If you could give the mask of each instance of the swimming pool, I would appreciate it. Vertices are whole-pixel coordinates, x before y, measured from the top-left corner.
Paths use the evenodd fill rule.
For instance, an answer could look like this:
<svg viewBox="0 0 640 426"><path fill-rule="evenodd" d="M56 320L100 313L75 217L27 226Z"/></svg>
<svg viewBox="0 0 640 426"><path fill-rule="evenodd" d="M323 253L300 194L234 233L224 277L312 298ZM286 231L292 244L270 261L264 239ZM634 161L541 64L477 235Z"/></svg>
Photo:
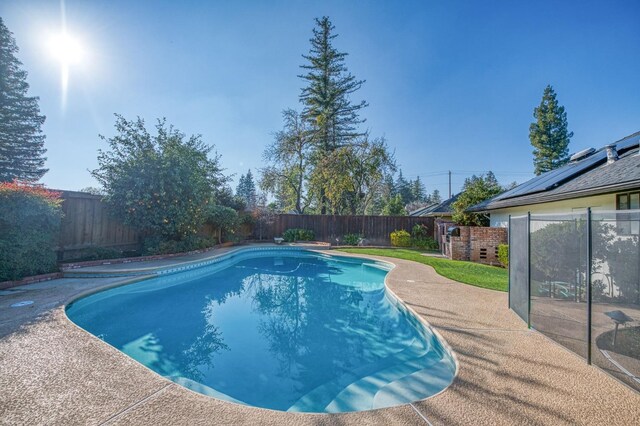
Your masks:
<svg viewBox="0 0 640 426"><path fill-rule="evenodd" d="M446 388L455 377L456 365L452 356L428 327L412 315L385 287L384 278L392 265L377 261L336 256L300 250L263 250L258 251L244 250L212 265L102 291L72 302L67 308L67 316L78 325L158 373L183 386L206 395L237 403L283 411L327 413L357 411L393 406L429 397Z"/></svg>

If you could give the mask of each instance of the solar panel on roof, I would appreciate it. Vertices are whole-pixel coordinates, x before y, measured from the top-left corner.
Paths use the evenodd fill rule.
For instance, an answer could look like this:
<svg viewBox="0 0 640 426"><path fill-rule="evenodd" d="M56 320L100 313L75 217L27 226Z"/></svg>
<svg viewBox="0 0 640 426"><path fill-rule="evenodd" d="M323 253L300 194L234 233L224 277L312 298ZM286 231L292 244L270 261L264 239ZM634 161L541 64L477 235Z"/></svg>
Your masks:
<svg viewBox="0 0 640 426"><path fill-rule="evenodd" d="M600 151L580 161L573 163L569 163L562 167L545 173L496 197L495 200L501 200L548 190L562 183L576 175L606 159L606 152Z"/></svg>
<svg viewBox="0 0 640 426"><path fill-rule="evenodd" d="M562 167L545 173L530 180L516 187L497 196L493 200L501 200L535 193L549 190L563 183L577 175L593 167L606 160L607 156L605 149L600 149L599 151L585 158L575 162L569 163ZM640 143L640 132L615 142L617 150L620 151L636 146Z"/></svg>

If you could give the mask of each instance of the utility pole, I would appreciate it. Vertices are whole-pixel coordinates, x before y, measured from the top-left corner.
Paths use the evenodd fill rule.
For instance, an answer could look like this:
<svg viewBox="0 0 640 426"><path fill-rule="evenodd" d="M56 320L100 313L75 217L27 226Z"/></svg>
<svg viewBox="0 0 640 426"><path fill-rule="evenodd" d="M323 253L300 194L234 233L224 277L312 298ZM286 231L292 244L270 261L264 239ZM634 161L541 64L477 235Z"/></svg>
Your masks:
<svg viewBox="0 0 640 426"><path fill-rule="evenodd" d="M448 174L448 181L449 185L448 186L449 190L449 194L448 198L450 199L452 197L451 188L451 172L449 169Z"/></svg>

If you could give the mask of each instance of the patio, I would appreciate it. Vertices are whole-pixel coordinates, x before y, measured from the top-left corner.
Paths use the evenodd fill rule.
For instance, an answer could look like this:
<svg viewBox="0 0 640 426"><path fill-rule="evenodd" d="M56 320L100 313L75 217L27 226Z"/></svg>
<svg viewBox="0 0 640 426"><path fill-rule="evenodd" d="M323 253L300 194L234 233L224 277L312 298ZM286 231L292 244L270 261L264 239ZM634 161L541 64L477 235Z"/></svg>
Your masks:
<svg viewBox="0 0 640 426"><path fill-rule="evenodd" d="M67 278L0 291L0 424L172 424L179 423L254 424L448 424L636 424L640 418L640 395L540 334L529 330L507 306L507 293L482 289L458 283L439 276L428 266L397 259L384 259L398 266L386 276L389 288L440 333L456 354L461 368L451 387L434 397L408 405L373 411L332 415L283 413L223 402L190 391L159 376L70 322L65 316L64 305L82 293L115 284L131 278ZM12 303L33 299L34 305L10 309ZM152 268L157 265L142 262L126 268ZM196 260L188 257L172 259L175 263ZM207 254L212 257L230 249L220 249ZM103 269L112 271L123 266L107 265Z"/></svg>

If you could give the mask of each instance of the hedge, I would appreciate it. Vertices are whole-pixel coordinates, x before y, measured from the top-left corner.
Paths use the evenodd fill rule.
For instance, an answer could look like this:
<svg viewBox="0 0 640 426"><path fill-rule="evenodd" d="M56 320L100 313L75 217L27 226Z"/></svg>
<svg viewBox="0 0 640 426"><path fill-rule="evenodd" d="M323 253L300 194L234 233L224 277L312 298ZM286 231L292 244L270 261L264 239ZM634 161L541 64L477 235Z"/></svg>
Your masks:
<svg viewBox="0 0 640 426"><path fill-rule="evenodd" d="M57 258L55 250L57 245L61 221L63 215L61 207L62 200L59 193L48 190L41 186L17 182L5 182L0 184L0 281L19 280L25 277L57 271Z"/></svg>

